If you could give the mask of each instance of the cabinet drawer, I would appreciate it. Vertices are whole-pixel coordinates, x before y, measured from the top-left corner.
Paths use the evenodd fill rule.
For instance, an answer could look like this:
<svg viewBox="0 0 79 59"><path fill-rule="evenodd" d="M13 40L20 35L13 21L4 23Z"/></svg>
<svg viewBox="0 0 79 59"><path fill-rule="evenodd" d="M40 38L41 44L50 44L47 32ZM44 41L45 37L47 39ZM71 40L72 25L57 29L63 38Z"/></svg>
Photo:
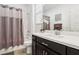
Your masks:
<svg viewBox="0 0 79 59"><path fill-rule="evenodd" d="M45 39L38 37L37 36L37 40L40 44L41 43L45 41Z"/></svg>
<svg viewBox="0 0 79 59"><path fill-rule="evenodd" d="M69 47L67 47L67 55L79 55L79 50Z"/></svg>
<svg viewBox="0 0 79 59"><path fill-rule="evenodd" d="M38 37L37 41L46 46L50 49L57 53L65 55L66 53L66 47L65 46L55 42L51 41L41 38Z"/></svg>
<svg viewBox="0 0 79 59"><path fill-rule="evenodd" d="M60 54L65 55L66 53L66 46L60 44L55 42L48 41L48 47L53 50Z"/></svg>
<svg viewBox="0 0 79 59"><path fill-rule="evenodd" d="M58 55L60 54L56 53L55 52L50 50L46 48L47 52L48 52L47 55Z"/></svg>

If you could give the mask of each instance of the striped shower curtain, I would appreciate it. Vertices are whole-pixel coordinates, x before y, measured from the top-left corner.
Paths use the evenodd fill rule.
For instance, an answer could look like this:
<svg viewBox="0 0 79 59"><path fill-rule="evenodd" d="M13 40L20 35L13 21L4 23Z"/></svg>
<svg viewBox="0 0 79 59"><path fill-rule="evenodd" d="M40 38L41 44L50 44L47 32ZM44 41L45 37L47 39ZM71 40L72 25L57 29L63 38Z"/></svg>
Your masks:
<svg viewBox="0 0 79 59"><path fill-rule="evenodd" d="M9 46L13 46L13 47L17 45L17 46L22 45L24 41L23 38L22 24L22 9L18 9L13 7L11 7L4 5L0 5L0 49L7 48L11 47Z"/></svg>

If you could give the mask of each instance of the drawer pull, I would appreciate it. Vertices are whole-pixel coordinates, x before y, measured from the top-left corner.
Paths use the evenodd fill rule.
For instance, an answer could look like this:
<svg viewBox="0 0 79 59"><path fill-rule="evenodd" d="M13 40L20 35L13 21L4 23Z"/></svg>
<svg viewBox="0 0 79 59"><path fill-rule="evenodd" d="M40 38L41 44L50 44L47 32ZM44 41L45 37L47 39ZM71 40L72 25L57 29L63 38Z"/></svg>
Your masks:
<svg viewBox="0 0 79 59"><path fill-rule="evenodd" d="M44 43L42 43L43 45L48 46L48 44Z"/></svg>

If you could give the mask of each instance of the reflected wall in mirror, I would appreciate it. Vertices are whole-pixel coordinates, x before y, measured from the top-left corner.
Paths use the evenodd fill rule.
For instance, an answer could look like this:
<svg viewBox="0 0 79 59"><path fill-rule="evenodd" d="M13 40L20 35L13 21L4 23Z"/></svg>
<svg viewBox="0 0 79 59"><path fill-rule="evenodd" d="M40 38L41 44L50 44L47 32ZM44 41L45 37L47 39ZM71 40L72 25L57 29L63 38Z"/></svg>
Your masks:
<svg viewBox="0 0 79 59"><path fill-rule="evenodd" d="M43 19L43 30L50 30L50 17L49 16L45 16L44 14Z"/></svg>
<svg viewBox="0 0 79 59"><path fill-rule="evenodd" d="M61 21L61 14L56 14L55 17L55 21Z"/></svg>

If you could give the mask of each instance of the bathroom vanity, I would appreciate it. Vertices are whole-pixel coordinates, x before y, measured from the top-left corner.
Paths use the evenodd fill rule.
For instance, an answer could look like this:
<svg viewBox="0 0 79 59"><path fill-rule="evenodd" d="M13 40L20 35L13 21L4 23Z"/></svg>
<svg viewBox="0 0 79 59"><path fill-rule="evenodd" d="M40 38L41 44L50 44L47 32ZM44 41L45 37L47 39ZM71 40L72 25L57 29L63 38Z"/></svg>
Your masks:
<svg viewBox="0 0 79 59"><path fill-rule="evenodd" d="M64 36L64 37L63 36L59 36L59 37L56 36L56 37L52 35L51 36L48 36L49 35L43 34L43 33L35 33L32 35L32 53L33 55L79 55L79 45L78 45L79 43L78 42L79 42L79 39L78 39L79 37L66 36L66 37ZM72 38L72 39L71 39ZM74 39L74 40L73 39ZM72 40L72 41L71 41Z"/></svg>

